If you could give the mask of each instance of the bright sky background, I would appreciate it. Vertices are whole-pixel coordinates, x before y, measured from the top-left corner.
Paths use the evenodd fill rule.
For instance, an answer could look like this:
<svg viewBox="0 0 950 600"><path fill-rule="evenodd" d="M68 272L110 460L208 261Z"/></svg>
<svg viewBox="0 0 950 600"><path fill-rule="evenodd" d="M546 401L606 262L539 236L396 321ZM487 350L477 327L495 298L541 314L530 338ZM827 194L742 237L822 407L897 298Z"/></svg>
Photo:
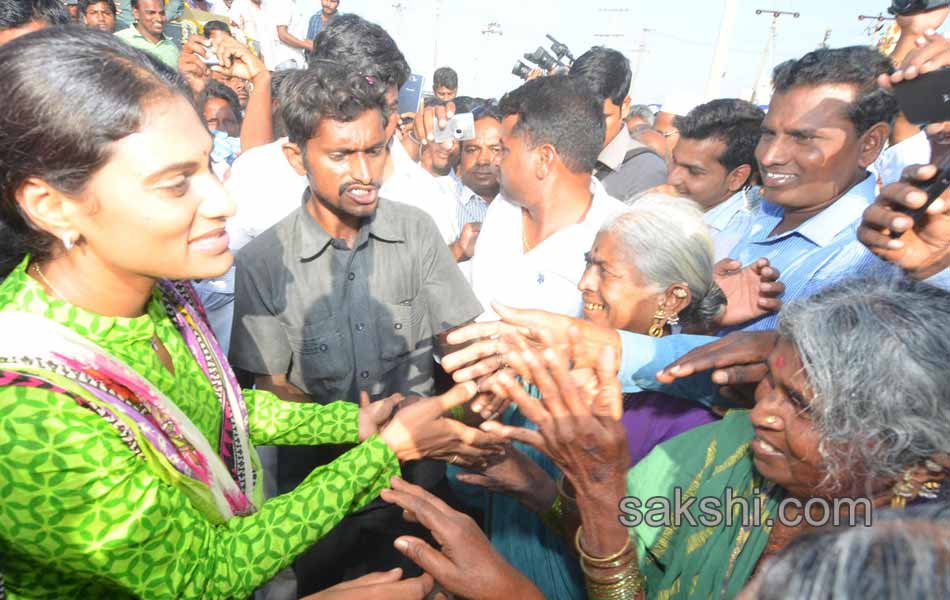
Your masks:
<svg viewBox="0 0 950 600"><path fill-rule="evenodd" d="M414 72L423 73L429 82L434 68L447 64L460 73L460 94L495 97L521 84L510 72L517 58L541 45L550 48L546 32L568 45L576 57L593 45L607 45L626 53L635 67L643 28L656 30L646 34L647 52L644 56L633 89L634 103L659 103L674 96L701 103L725 6L724 0L340 0L340 12L354 12L383 26L396 40ZM800 56L819 45L827 29L831 28L830 45L837 46L873 43L866 30L870 21L858 21L858 14L877 15L889 6L889 0L738 0L738 8L721 95L749 98L767 38L772 17L754 14L756 8L797 11L801 18L781 17L773 56L769 58L767 69L786 59ZM499 23L502 36L481 33L491 21Z"/></svg>

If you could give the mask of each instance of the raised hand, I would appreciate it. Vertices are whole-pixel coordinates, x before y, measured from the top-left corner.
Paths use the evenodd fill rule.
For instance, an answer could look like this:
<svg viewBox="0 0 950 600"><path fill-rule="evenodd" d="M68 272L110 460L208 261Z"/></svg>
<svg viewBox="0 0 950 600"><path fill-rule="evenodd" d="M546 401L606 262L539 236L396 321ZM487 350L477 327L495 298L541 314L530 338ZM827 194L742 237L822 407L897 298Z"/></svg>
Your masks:
<svg viewBox="0 0 950 600"><path fill-rule="evenodd" d="M778 270L770 266L769 260L762 257L744 268L739 261L727 258L720 261L715 265L714 280L726 295L727 303L725 310L716 323L721 327L727 327L740 325L778 311L782 305L781 295L785 292L785 285L778 281L780 274Z"/></svg>
<svg viewBox="0 0 950 600"><path fill-rule="evenodd" d="M482 429L529 444L548 455L577 489L590 489L605 481L622 479L629 465L625 428L619 422L623 403L614 350L609 346L604 348L596 368L599 384L594 395L574 383L569 370L570 357L548 348L540 352L532 350L505 355L508 361L522 361L530 373L530 379L539 389L541 400L528 394L521 383L505 373L500 373L495 384L517 404L524 415L538 426L538 431L488 422L482 425Z"/></svg>
<svg viewBox="0 0 950 600"><path fill-rule="evenodd" d="M479 486L493 492L505 494L517 500L531 510L540 514L553 504L557 491L555 481L541 467L525 454L510 446L501 460L490 461L485 468L472 472L460 473L455 477L461 482Z"/></svg>
<svg viewBox="0 0 950 600"><path fill-rule="evenodd" d="M543 600L544 596L528 579L509 564L497 553L476 522L466 515L454 510L438 498L419 487L408 483L399 478L393 478L391 490L382 490L381 499L402 507L406 518L419 523L430 530L442 549L437 550L421 539L409 536L400 537L395 542L395 547L412 560L451 593L473 600L495 600L501 598L517 598L521 600Z"/></svg>
<svg viewBox="0 0 950 600"><path fill-rule="evenodd" d="M420 400L398 411L387 424L383 426L379 434L401 461L435 458L463 464L479 464L491 457L503 453L503 438L465 425L442 414L470 400L476 392L476 385L472 382L455 386L445 394Z"/></svg>
<svg viewBox="0 0 950 600"><path fill-rule="evenodd" d="M933 165L916 165L905 169L902 180L884 187L874 203L865 210L856 236L875 255L904 269L911 277L922 280L935 275L950 265L950 192L946 192L931 204L923 215L915 221L905 211L920 209L927 200L927 194L915 185L925 183L936 177L937 167Z"/></svg>

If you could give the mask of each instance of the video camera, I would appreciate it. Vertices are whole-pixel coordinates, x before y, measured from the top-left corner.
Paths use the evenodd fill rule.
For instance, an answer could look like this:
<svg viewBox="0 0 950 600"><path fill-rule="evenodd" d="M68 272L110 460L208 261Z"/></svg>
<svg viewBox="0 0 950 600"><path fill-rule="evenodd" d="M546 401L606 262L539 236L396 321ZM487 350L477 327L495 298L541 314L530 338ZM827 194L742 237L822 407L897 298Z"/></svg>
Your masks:
<svg viewBox="0 0 950 600"><path fill-rule="evenodd" d="M545 35L551 42L551 48L553 55L540 45L533 53L525 53L523 57L540 68L545 74L566 72L574 61L574 57L567 45L560 42L549 34ZM513 75L526 80L530 74L532 68L519 59L511 71ZM563 63L566 58L567 64Z"/></svg>
<svg viewBox="0 0 950 600"><path fill-rule="evenodd" d="M561 65L546 49L540 46L532 53L525 53L524 58L537 65L546 73L555 69Z"/></svg>
<svg viewBox="0 0 950 600"><path fill-rule="evenodd" d="M927 11L942 7L950 4L950 0L892 0L892 3L888 10L892 14L898 16L904 16Z"/></svg>
<svg viewBox="0 0 950 600"><path fill-rule="evenodd" d="M532 69L521 60L519 59L515 64L512 70L512 74L518 77L523 80L527 80L530 74Z"/></svg>

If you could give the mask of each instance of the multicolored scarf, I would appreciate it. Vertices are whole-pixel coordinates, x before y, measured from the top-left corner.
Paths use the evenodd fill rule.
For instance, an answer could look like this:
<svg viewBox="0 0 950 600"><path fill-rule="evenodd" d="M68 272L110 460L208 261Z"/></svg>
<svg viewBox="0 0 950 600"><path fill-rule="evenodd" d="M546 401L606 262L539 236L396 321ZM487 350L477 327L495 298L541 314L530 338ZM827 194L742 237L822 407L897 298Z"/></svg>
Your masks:
<svg viewBox="0 0 950 600"><path fill-rule="evenodd" d="M219 450L215 452L207 439L176 404L136 371L101 347L61 324L34 314L16 311L0 311L0 386L12 385L44 388L69 396L79 405L92 411L111 424L131 451L145 460L166 482L181 489L212 522L221 523L235 516L253 513L262 502L261 487L257 484L249 432L247 408L240 388L208 324L197 297L189 284L163 281L158 284L164 309L214 389L223 413Z"/></svg>

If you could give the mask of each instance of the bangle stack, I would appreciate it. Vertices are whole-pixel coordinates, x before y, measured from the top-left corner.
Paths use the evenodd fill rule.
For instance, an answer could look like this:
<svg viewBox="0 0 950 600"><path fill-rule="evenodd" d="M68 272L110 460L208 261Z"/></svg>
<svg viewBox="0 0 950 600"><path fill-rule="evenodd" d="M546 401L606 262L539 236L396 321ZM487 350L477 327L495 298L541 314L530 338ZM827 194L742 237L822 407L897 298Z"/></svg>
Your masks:
<svg viewBox="0 0 950 600"><path fill-rule="evenodd" d="M546 511L540 515L541 520L552 530L563 537L567 533L565 530L565 515L571 512L576 512L576 501L565 492L563 485L564 479L562 475L556 482L557 495L551 507Z"/></svg>
<svg viewBox="0 0 950 600"><path fill-rule="evenodd" d="M639 570L635 549L632 545L629 536L622 550L608 557L593 557L585 552L582 545L582 527L579 527L575 537L575 546L581 558L581 566L584 576L589 600L629 600L634 598L644 590L644 579ZM614 569L621 569L613 573L604 575L599 572Z"/></svg>

